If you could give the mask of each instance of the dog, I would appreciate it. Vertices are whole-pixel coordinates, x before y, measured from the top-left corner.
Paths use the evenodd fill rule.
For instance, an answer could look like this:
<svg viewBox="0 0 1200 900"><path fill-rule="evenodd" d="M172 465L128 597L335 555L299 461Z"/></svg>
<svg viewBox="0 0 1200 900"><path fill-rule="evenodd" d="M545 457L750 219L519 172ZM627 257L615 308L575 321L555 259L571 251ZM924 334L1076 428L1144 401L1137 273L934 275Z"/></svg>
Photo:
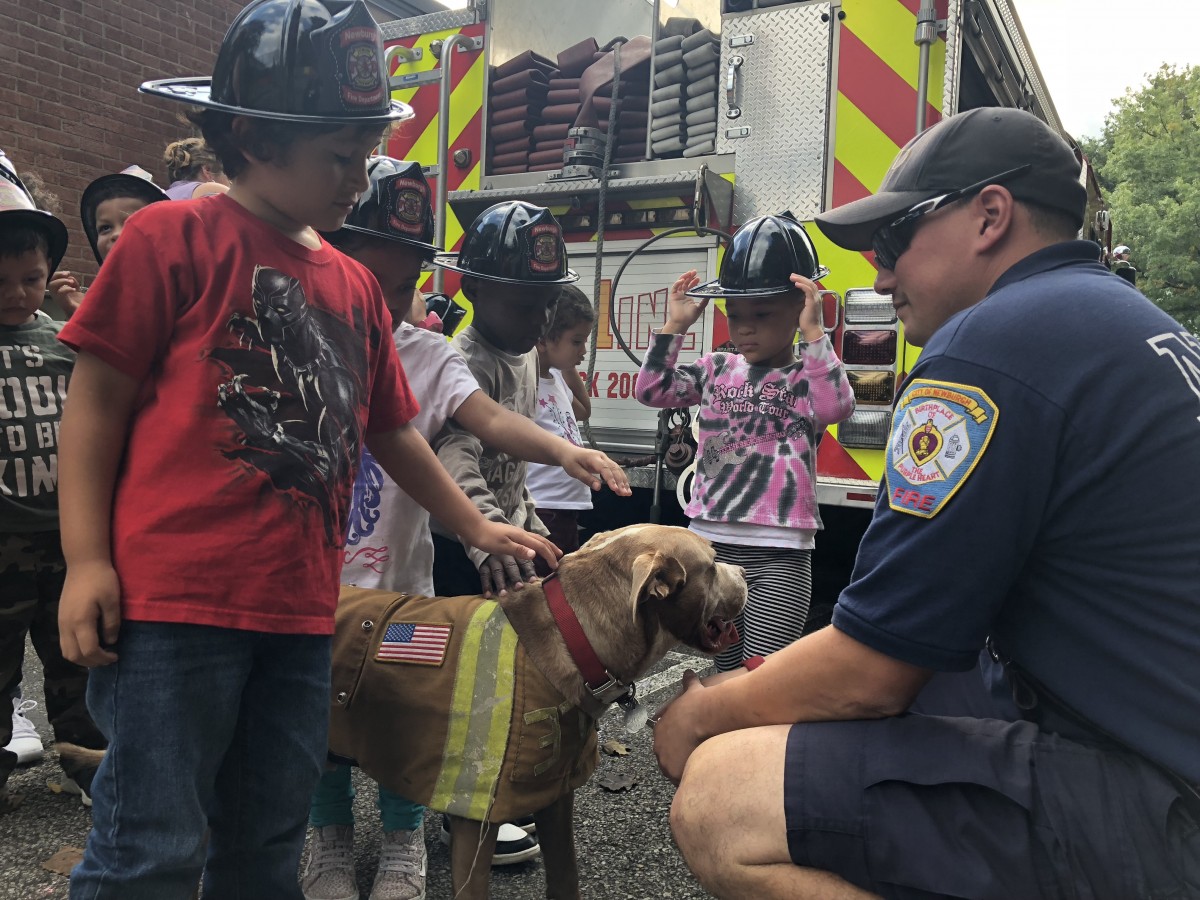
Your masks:
<svg viewBox="0 0 1200 900"><path fill-rule="evenodd" d="M386 788L450 816L453 884L456 898L480 900L485 897L499 823L533 813L545 864L548 898L572 900L580 895L572 825L573 791L587 782L597 764L597 720L614 700L628 701L633 683L679 642L713 655L739 639L732 620L746 604L746 585L741 568L717 562L710 542L681 527L633 525L597 535L564 559L551 577L490 601L481 597L429 598L347 587L342 592L334 638L330 756L352 762Z"/></svg>

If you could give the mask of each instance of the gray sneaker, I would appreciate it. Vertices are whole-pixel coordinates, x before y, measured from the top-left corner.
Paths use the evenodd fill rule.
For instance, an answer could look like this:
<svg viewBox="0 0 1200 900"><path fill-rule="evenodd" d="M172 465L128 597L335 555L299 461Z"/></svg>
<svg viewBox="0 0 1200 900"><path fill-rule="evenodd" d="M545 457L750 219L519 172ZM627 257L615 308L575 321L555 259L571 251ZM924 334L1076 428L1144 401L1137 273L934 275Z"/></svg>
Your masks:
<svg viewBox="0 0 1200 900"><path fill-rule="evenodd" d="M306 900L360 900L356 882L353 849L353 826L331 825L314 829L309 859L301 880L301 887Z"/></svg>
<svg viewBox="0 0 1200 900"><path fill-rule="evenodd" d="M378 872L374 881L369 900L425 900L426 894L425 890L427 861L423 823L416 830L388 832L383 833Z"/></svg>

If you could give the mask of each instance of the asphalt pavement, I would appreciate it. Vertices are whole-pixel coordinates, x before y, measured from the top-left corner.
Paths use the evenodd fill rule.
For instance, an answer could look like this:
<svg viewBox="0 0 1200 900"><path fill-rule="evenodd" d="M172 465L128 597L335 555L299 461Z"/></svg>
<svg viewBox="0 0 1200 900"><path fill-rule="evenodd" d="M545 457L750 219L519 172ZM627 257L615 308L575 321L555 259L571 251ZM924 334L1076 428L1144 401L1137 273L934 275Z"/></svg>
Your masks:
<svg viewBox="0 0 1200 900"><path fill-rule="evenodd" d="M674 788L659 773L651 750L650 728L631 734L625 732L619 710L613 710L600 723L600 742L615 739L629 747L628 755L612 757L603 754L593 779L575 794L575 828L583 896L589 900L685 900L708 897L691 876L669 836L668 815ZM29 648L24 681L25 696L40 703L30 716L48 749L44 761L18 769L9 780L10 790L24 796L23 806L0 819L0 900L38 900L68 897L68 878L45 869L41 864L63 850L83 847L90 824L90 814L75 796L55 793L46 785L61 777L44 713L40 665ZM355 770L356 849L359 884L363 899L368 897L379 850L380 828L374 790L362 773ZM691 667L703 675L711 661L683 648L664 659L641 683L638 693L652 711L670 699L684 669ZM492 869L492 897L498 900L530 900L544 896L543 867L539 858L525 863ZM427 900L451 900L449 851L438 838L438 817L426 815L426 842L429 854ZM610 792L599 785L602 775L625 775L637 783L625 792Z"/></svg>

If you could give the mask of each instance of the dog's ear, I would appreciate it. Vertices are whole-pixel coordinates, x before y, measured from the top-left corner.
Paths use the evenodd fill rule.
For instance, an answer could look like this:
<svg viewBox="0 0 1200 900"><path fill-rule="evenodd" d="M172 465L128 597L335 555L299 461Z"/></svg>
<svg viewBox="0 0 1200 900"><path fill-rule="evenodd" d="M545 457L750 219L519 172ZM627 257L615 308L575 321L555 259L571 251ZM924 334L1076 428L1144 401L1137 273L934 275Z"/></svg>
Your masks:
<svg viewBox="0 0 1200 900"><path fill-rule="evenodd" d="M674 557L665 555L659 551L647 551L638 555L632 565L632 579L631 602L633 616L636 620L638 606L650 598L665 599L681 587L686 580L686 572L682 564Z"/></svg>

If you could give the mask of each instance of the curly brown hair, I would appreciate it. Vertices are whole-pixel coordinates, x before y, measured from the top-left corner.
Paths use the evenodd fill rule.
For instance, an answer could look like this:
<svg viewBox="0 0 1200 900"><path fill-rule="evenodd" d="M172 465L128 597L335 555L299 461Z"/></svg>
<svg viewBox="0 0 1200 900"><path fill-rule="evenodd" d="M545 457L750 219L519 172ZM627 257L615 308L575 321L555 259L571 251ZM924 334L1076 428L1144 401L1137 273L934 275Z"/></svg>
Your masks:
<svg viewBox="0 0 1200 900"><path fill-rule="evenodd" d="M191 137L170 143L165 149L163 159L166 170L168 183L199 180L203 169L207 167L212 175L222 174L223 168L216 154L201 137Z"/></svg>

